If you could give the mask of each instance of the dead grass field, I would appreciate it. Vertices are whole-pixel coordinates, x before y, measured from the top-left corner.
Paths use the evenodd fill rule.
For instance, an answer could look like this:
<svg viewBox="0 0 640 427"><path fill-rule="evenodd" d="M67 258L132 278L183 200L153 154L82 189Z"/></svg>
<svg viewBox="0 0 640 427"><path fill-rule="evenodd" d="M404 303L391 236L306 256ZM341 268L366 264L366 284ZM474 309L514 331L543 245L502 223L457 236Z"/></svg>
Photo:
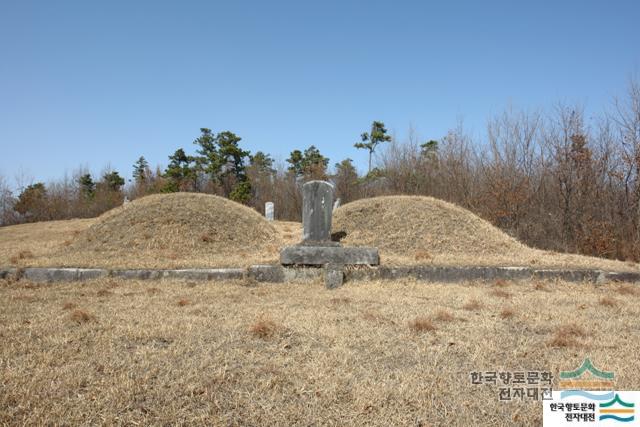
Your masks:
<svg viewBox="0 0 640 427"><path fill-rule="evenodd" d="M0 227L0 265L27 265L34 261L34 258L45 258L49 255L58 251L69 245L77 235L88 228L97 219L79 219L60 221L51 221Z"/></svg>
<svg viewBox="0 0 640 427"><path fill-rule="evenodd" d="M470 371L533 370L573 370L588 356L599 368L615 372L617 388L635 390L640 384L640 327L640 291L630 285L594 285L551 282L444 285L412 282L355 282L330 293L319 283L263 285L241 282L211 283L121 281L108 279L70 284L35 285L28 282L0 281L0 424L50 425L103 424L156 425L190 424L227 425L540 425L542 404L531 402L499 403L497 387L470 384Z"/></svg>

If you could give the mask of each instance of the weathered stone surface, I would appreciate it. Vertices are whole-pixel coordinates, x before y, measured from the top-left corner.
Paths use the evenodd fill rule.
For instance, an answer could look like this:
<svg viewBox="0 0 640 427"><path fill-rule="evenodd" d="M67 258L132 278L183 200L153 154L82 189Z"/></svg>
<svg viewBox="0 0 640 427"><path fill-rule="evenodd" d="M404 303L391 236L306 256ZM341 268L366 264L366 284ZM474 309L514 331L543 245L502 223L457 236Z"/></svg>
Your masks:
<svg viewBox="0 0 640 427"><path fill-rule="evenodd" d="M22 277L33 282L57 282L68 281L87 280L107 276L110 271L103 269L68 268L33 268L25 268L22 272Z"/></svg>
<svg viewBox="0 0 640 427"><path fill-rule="evenodd" d="M610 272L605 274L605 279L611 281L632 282L640 282L640 273L626 272Z"/></svg>
<svg viewBox="0 0 640 427"><path fill-rule="evenodd" d="M266 202L265 205L265 218L269 221L273 221L274 219L274 203L272 202Z"/></svg>
<svg viewBox="0 0 640 427"><path fill-rule="evenodd" d="M157 279L162 277L163 270L146 270L141 269L137 270L112 270L109 275L112 277L127 279L135 279L142 280Z"/></svg>
<svg viewBox="0 0 640 427"><path fill-rule="evenodd" d="M296 267L284 267L280 265L257 265L247 268L152 270L151 269L117 270L73 268L0 268L0 279L14 276L36 282L46 283L85 280L108 276L129 279L148 280L168 278L194 280L226 280L250 277L259 282L276 283L323 279L328 288L336 287L349 280L362 280L414 278L426 282L454 283L464 281L490 281L498 279L513 280L529 280L533 278L558 279L570 282L584 282L600 284L609 281L640 283L640 273L628 272L607 272L599 270L536 270L525 267L437 267L433 266L367 267L344 269L344 262L335 262L335 258L355 260L353 250L364 250L366 255L372 257L367 261L373 261L374 253L365 251L375 250L370 248L349 248L337 247L293 246L296 252L288 254L299 258L293 264L301 265ZM326 260L321 264L312 264L319 258ZM362 252L355 257L362 261ZM334 255L341 252L343 257ZM374 257L377 263L377 250ZM307 267L301 266L308 262Z"/></svg>
<svg viewBox="0 0 640 427"><path fill-rule="evenodd" d="M285 275L284 268L280 265L255 265L249 267L247 273L248 277L252 278L258 282L277 283L285 282Z"/></svg>
<svg viewBox="0 0 640 427"><path fill-rule="evenodd" d="M302 189L303 193L303 243L326 242L330 241L330 235L333 204L334 186L326 181L313 180L304 184Z"/></svg>
<svg viewBox="0 0 640 427"><path fill-rule="evenodd" d="M242 279L245 275L246 270L241 268L222 268L218 269L185 269L165 270L161 273L163 278L167 278L191 280L223 280Z"/></svg>
<svg viewBox="0 0 640 427"><path fill-rule="evenodd" d="M3 279L11 277L16 275L17 271L17 269L15 268L3 268L1 269L0 270L0 279Z"/></svg>
<svg viewBox="0 0 640 427"><path fill-rule="evenodd" d="M322 277L324 270L323 268L313 267L285 267L284 272L285 282L290 282L305 281L316 280Z"/></svg>
<svg viewBox="0 0 640 427"><path fill-rule="evenodd" d="M77 280L87 280L94 279L102 277L105 277L109 275L109 270L103 269L93 269L77 268Z"/></svg>
<svg viewBox="0 0 640 427"><path fill-rule="evenodd" d="M334 203L332 211L335 212L336 209L340 207L341 203L341 199L339 198L337 198Z"/></svg>
<svg viewBox="0 0 640 427"><path fill-rule="evenodd" d="M534 270L532 275L536 278L545 279L558 279L571 282L578 282L583 281L596 282L600 276L600 272L596 270L553 270Z"/></svg>
<svg viewBox="0 0 640 427"><path fill-rule="evenodd" d="M344 266L337 264L328 264L325 268L324 276L325 284L326 289L334 289L342 286L344 279Z"/></svg>
<svg viewBox="0 0 640 427"><path fill-rule="evenodd" d="M280 252L280 262L284 265L320 265L331 264L354 265L360 264L375 265L379 265L379 256L377 248L351 247L327 246L317 246L298 245L286 247Z"/></svg>
<svg viewBox="0 0 640 427"><path fill-rule="evenodd" d="M365 270L348 271L347 280L355 280L369 278L391 280L409 277L424 281L451 283L476 280L487 281L499 279L512 280L528 280L533 278L546 279L559 279L571 282L581 282L602 283L603 276L609 280L613 277L623 278L627 281L633 281L637 273L607 273L597 270L535 270L525 267L458 267L410 266L392 267L382 266L377 268Z"/></svg>

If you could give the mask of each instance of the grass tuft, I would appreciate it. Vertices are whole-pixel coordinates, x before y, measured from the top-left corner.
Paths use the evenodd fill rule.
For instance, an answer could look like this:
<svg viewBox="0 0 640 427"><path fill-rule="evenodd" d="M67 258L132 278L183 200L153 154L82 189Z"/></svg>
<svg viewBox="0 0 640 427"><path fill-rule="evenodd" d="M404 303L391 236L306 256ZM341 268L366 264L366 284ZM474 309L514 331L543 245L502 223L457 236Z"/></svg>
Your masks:
<svg viewBox="0 0 640 427"><path fill-rule="evenodd" d="M73 302L65 302L62 307L64 311L65 310L71 310L77 307L77 304Z"/></svg>
<svg viewBox="0 0 640 427"><path fill-rule="evenodd" d="M611 297L607 296L604 297L599 300L600 305L607 307L613 307L617 306L618 303L617 300Z"/></svg>
<svg viewBox="0 0 640 427"><path fill-rule="evenodd" d="M254 322L249 328L249 332L254 336L263 339L267 339L272 337L277 332L278 326L273 320L267 317L261 317Z"/></svg>
<svg viewBox="0 0 640 427"><path fill-rule="evenodd" d="M23 250L21 251L20 251L15 255L10 258L10 262L14 264L18 263L19 261L27 259L32 258L34 257L33 253L29 250Z"/></svg>
<svg viewBox="0 0 640 427"><path fill-rule="evenodd" d="M501 289L494 289L489 293L493 296L494 296L502 298L509 298L513 295Z"/></svg>
<svg viewBox="0 0 640 427"><path fill-rule="evenodd" d="M503 288L508 286L509 284L506 280L502 279L496 279L493 285L495 287Z"/></svg>
<svg viewBox="0 0 640 427"><path fill-rule="evenodd" d="M463 305L463 309L470 311L476 311L482 308L482 304L476 299L470 299Z"/></svg>
<svg viewBox="0 0 640 427"><path fill-rule="evenodd" d="M436 329L433 323L428 317L418 316L409 322L409 327L415 332L428 332L433 331Z"/></svg>
<svg viewBox="0 0 640 427"><path fill-rule="evenodd" d="M444 310L440 310L434 315L435 320L442 321L452 321L456 318L448 311Z"/></svg>
<svg viewBox="0 0 640 427"><path fill-rule="evenodd" d="M542 291L548 291L547 287L541 282L535 282L534 287L535 290Z"/></svg>
<svg viewBox="0 0 640 427"><path fill-rule="evenodd" d="M587 335L584 329L578 325L574 323L560 325L556 330L554 335L548 343L549 346L556 347L579 347L580 343L576 338L583 338Z"/></svg>
<svg viewBox="0 0 640 427"><path fill-rule="evenodd" d="M191 301L188 299L183 299L185 298L181 299L177 302L177 304L178 306L183 307L191 304Z"/></svg>
<svg viewBox="0 0 640 427"><path fill-rule="evenodd" d="M415 254L414 259L417 261L423 261L430 260L432 257L430 253L425 250L420 250L422 249L415 251Z"/></svg>
<svg viewBox="0 0 640 427"><path fill-rule="evenodd" d="M113 292L110 291L105 289L102 289L98 291L96 295L99 297L105 297L113 295Z"/></svg>
<svg viewBox="0 0 640 427"><path fill-rule="evenodd" d="M618 287L617 287L616 291L621 295L630 295L635 296L639 294L640 294L640 291L636 288L630 285L622 285Z"/></svg>
<svg viewBox="0 0 640 427"><path fill-rule="evenodd" d="M92 314L84 310L78 309L76 309L71 313L70 318L73 321L79 324L94 321L96 320L96 317Z"/></svg>
<svg viewBox="0 0 640 427"><path fill-rule="evenodd" d="M513 317L514 317L515 313L514 309L510 307L504 307L500 313L500 317L503 319L509 319Z"/></svg>

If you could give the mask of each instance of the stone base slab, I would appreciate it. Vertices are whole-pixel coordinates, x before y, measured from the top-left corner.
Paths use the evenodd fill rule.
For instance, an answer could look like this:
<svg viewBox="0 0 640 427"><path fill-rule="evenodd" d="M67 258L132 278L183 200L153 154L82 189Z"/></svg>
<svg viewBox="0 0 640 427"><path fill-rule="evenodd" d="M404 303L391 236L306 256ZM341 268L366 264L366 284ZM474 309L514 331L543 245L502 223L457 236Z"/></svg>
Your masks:
<svg viewBox="0 0 640 427"><path fill-rule="evenodd" d="M377 248L357 247L324 246L296 245L285 247L280 254L280 263L284 265L325 265L329 264L344 265L379 265L379 256Z"/></svg>

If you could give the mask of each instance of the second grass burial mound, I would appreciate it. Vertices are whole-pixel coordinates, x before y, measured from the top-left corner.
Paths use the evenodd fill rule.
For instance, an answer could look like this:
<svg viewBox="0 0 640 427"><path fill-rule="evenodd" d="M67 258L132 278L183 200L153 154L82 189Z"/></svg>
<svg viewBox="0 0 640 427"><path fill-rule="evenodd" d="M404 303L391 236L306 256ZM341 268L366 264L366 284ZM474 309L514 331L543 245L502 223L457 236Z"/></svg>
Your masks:
<svg viewBox="0 0 640 427"><path fill-rule="evenodd" d="M275 229L257 212L245 206L217 196L191 193L175 193L153 195L141 198L104 214L92 226L80 233L70 245L64 258L64 263L70 265L110 267L152 267L161 268L239 266L276 260L281 242Z"/></svg>
<svg viewBox="0 0 640 427"><path fill-rule="evenodd" d="M456 205L429 197L415 196L387 196L359 200L342 206L334 212L332 231L343 235L342 244L356 246L373 246L380 249L381 264L405 264L517 266L576 268L609 268L615 270L628 270L629 266L621 262L581 256L547 252L528 247L472 213Z"/></svg>

